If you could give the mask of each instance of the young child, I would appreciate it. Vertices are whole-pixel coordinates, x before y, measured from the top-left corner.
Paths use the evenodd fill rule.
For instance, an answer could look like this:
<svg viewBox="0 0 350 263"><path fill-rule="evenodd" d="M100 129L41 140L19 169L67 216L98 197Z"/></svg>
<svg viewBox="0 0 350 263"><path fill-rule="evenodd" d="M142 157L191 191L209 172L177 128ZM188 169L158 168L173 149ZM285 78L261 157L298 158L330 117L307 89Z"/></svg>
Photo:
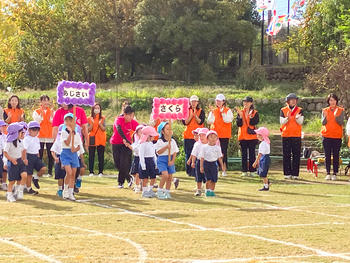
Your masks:
<svg viewBox="0 0 350 263"><path fill-rule="evenodd" d="M179 151L176 141L172 137L172 131L170 126L168 122L161 122L158 127L159 139L155 145L158 157L157 162L158 169L161 174L161 179L159 185L158 192L157 190L157 195L159 199L170 199L171 197L170 193L170 189L172 181L172 175L176 172L175 167L175 162L176 156ZM170 150L170 162L168 156ZM163 188L165 184L165 189Z"/></svg>
<svg viewBox="0 0 350 263"><path fill-rule="evenodd" d="M58 187L57 196L62 197L63 197L63 189L64 179L66 175L66 174L65 170L60 160L60 156L62 151L61 132L63 131L59 130L58 133L57 137L52 147L51 148L51 153L53 157L55 164L55 179L58 180Z"/></svg>
<svg viewBox="0 0 350 263"><path fill-rule="evenodd" d="M135 187L134 191L136 192L134 193L139 193L141 190L142 186L140 185L139 168L139 153L140 139L142 135L142 129L146 126L142 125L138 125L133 136L133 144L128 146L133 152L134 157L132 165L130 174L133 176L134 176Z"/></svg>
<svg viewBox="0 0 350 263"><path fill-rule="evenodd" d="M37 137L39 133L40 129L40 124L32 120L28 125L28 131L23 141L23 145L27 155L28 164L26 168L27 172L26 192L35 195L39 193L31 188L31 184L33 179L34 186L38 189L40 189L39 181L39 177L40 177L46 172L46 168L42 161L41 161L39 153L40 149L40 141L38 137ZM36 170L38 174L33 174L34 170Z"/></svg>
<svg viewBox="0 0 350 263"><path fill-rule="evenodd" d="M156 178L156 169L157 159L155 151L155 146L153 143L154 136L158 136L158 133L154 129L154 128L150 126L145 126L147 127L142 128L142 136L140 140L139 151L139 175L142 182L142 197L151 198L156 196L153 190L153 186L155 182ZM148 186L148 181L150 178L150 183Z"/></svg>
<svg viewBox="0 0 350 263"><path fill-rule="evenodd" d="M7 191L7 173L5 169L4 168L3 156L3 152L6 142L6 133L5 135L6 129L6 123L2 120L0 120L0 176L1 190L6 191Z"/></svg>
<svg viewBox="0 0 350 263"><path fill-rule="evenodd" d="M269 185L270 185L269 181L267 177L268 172L270 163L270 141L268 137L269 133L268 129L264 127L260 127L259 129L255 130L256 133L259 141L261 141L260 146L259 144L258 156L256 160L253 165L254 168L258 167L257 173L263 180L263 188L259 189L259 191L269 191Z"/></svg>
<svg viewBox="0 0 350 263"><path fill-rule="evenodd" d="M8 130L7 141L4 148L4 155L7 159L8 179L9 183L7 193L7 201L11 202L15 202L17 198L17 200L23 199L23 192L26 182L27 176L26 169L26 165L28 165L28 161L26 157L26 152L23 146L23 141L24 135L23 126L18 123L13 123L8 126ZM16 181L17 183L15 193L14 195L12 191Z"/></svg>
<svg viewBox="0 0 350 263"><path fill-rule="evenodd" d="M198 134L201 129L202 128L196 128L196 129L192 131L192 133L194 137L195 143L193 147L194 149L194 147L197 143L198 141L199 143L199 134ZM192 151L191 154L189 158L188 157L187 165L191 167L192 168L191 169L190 175L194 177L195 177L195 169L193 168L191 166L192 160Z"/></svg>
<svg viewBox="0 0 350 263"><path fill-rule="evenodd" d="M200 173L204 173L206 181L206 197L215 197L215 191L214 193L216 183L218 179L218 167L217 163L218 161L224 173L226 170L222 160L223 155L221 149L220 145L217 145L218 139L218 134L213 130L209 130L206 135L208 143L202 147L198 157L200 160Z"/></svg>
<svg viewBox="0 0 350 263"><path fill-rule="evenodd" d="M205 146L207 143L207 139L206 134L210 131L206 128L200 128L199 132L198 133L200 140L197 141L194 145L191 155L191 166L195 173L195 178L197 185L197 189L195 195L196 196L201 196L202 192L202 183L206 183L206 179L204 174L200 172L200 164L199 153L201 152L201 148Z"/></svg>
<svg viewBox="0 0 350 263"><path fill-rule="evenodd" d="M82 144L80 135L78 134L77 129L75 126L74 114L69 113L64 116L64 125L62 128L61 136L62 150L60 157L62 164L65 168L66 174L64 185L63 196L64 199L68 199L72 201L76 200L74 196L74 190L76 170L79 166L78 152L80 149L80 145Z"/></svg>

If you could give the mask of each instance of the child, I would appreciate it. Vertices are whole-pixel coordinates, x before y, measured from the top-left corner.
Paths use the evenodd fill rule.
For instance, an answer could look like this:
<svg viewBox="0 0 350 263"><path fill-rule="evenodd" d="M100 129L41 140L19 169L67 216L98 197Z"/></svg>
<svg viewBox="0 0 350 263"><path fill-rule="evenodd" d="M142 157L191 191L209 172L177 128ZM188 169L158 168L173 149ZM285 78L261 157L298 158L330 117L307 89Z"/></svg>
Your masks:
<svg viewBox="0 0 350 263"><path fill-rule="evenodd" d="M176 141L172 137L172 131L170 126L168 122L162 122L158 127L159 139L155 145L158 157L157 162L158 169L161 174L161 179L159 185L158 192L157 190L157 195L159 199L171 199L170 190L172 180L172 176L175 172L175 162L176 156L179 151ZM170 161L169 158L169 150L170 152ZM165 184L165 190L163 189Z"/></svg>
<svg viewBox="0 0 350 263"><path fill-rule="evenodd" d="M218 168L217 163L218 161L224 173L226 170L222 160L223 156L220 145L217 145L218 139L218 134L213 130L209 130L206 135L208 143L202 147L198 157L200 160L200 173L204 173L206 181L206 197L215 197L215 185L218 179Z"/></svg>
<svg viewBox="0 0 350 263"><path fill-rule="evenodd" d="M194 147L199 140L199 134L198 134L201 129L202 128L196 128L196 129L192 131L192 133L194 137L195 143L192 149L193 150ZM191 167L190 177L191 176L195 177L195 168L194 170L191 166L192 160L192 151L191 153L190 157L189 157L187 162L187 166Z"/></svg>
<svg viewBox="0 0 350 263"><path fill-rule="evenodd" d="M152 198L156 196L153 190L153 186L155 182L156 178L156 170L157 158L155 152L155 147L153 143L154 137L159 135L154 129L154 128L150 126L145 126L147 127L142 128L142 136L140 140L139 153L139 175L142 182L142 197ZM148 187L148 179L150 179L150 184Z"/></svg>
<svg viewBox="0 0 350 263"><path fill-rule="evenodd" d="M258 174L263 180L264 185L263 188L259 189L259 191L269 191L269 181L267 177L268 172L270 163L270 141L268 137L269 133L268 129L264 127L260 127L259 129L255 130L258 140L261 141L259 147L257 160L254 162L253 166L254 168L258 167Z"/></svg>
<svg viewBox="0 0 350 263"><path fill-rule="evenodd" d="M75 181L76 170L79 166L78 152L80 149L80 145L82 144L80 135L78 134L77 129L75 126L74 114L69 113L64 116L64 126L62 127L61 138L62 151L60 156L62 164L65 168L66 174L64 185L63 196L64 199L68 199L72 201L76 200L73 193L74 189Z"/></svg>
<svg viewBox="0 0 350 263"><path fill-rule="evenodd" d="M206 179L204 174L200 172L200 160L198 157L201 150L207 143L207 139L206 134L210 131L206 128L201 128L198 133L200 140L195 143L191 154L191 166L192 168L195 172L195 179L197 183L197 189L195 195L196 196L201 196L202 192L202 183L206 183Z"/></svg>
<svg viewBox="0 0 350 263"><path fill-rule="evenodd" d="M60 160L60 155L62 151L61 132L63 131L59 130L58 133L57 137L52 147L51 148L51 153L53 157L55 164L55 179L58 180L58 188L57 195L60 197L64 196L63 195L63 189L64 179L66 175L65 169L64 169Z"/></svg>
<svg viewBox="0 0 350 263"><path fill-rule="evenodd" d="M39 152L40 150L40 141L38 137L37 137L39 133L40 129L40 124L32 120L28 125L28 131L23 141L23 145L27 155L28 163L26 168L27 172L27 176L26 189L27 193L35 195L39 193L31 188L31 183L33 179L34 186L38 189L40 189L39 181L39 177L40 177L46 172L46 168L40 158ZM33 174L35 168L38 174Z"/></svg>
<svg viewBox="0 0 350 263"><path fill-rule="evenodd" d="M4 169L3 155L3 151L6 143L6 133L5 135L6 129L6 123L2 120L0 120L0 176L1 190L7 191L7 183L6 185L7 179L7 173Z"/></svg>
<svg viewBox="0 0 350 263"><path fill-rule="evenodd" d="M18 123L13 123L8 126L8 130L7 141L5 145L4 151L4 155L8 161L7 160L8 175L8 179L9 183L7 193L7 201L11 202L15 202L17 197L17 200L23 199L23 192L26 182L27 176L26 169L26 165L28 165L28 161L26 158L26 152L23 146L23 141L24 135L23 126ZM17 185L16 190L14 195L12 191L14 185L17 180Z"/></svg>

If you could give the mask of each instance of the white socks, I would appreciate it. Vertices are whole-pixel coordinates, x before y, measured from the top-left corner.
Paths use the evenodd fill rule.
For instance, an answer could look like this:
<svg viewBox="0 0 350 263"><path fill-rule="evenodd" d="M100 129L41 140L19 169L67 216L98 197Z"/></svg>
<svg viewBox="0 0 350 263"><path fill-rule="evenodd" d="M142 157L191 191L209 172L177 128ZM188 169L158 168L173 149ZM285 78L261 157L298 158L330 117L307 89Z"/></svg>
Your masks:
<svg viewBox="0 0 350 263"><path fill-rule="evenodd" d="M78 180L82 180L82 176L79 175L77 178Z"/></svg>
<svg viewBox="0 0 350 263"><path fill-rule="evenodd" d="M39 179L39 176L36 174L34 174L33 177L35 179Z"/></svg>

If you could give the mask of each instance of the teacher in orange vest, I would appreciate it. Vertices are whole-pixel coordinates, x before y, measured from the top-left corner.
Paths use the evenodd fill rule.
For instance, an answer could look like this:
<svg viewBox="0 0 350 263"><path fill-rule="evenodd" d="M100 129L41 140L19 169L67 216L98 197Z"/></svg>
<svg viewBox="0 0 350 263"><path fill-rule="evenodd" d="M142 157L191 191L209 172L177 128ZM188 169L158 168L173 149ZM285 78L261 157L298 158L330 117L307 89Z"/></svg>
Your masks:
<svg viewBox="0 0 350 263"><path fill-rule="evenodd" d="M286 97L286 106L280 110L280 121L281 127L280 129L282 138L283 156L283 167L284 175L285 179L298 179L299 175L300 164L301 150L301 144L302 126L304 119L303 112L302 108L297 106L298 98L293 92Z"/></svg>
<svg viewBox="0 0 350 263"><path fill-rule="evenodd" d="M252 97L247 96L243 101L243 110L237 109L238 114L236 121L238 128L239 126L238 133L238 139L241 147L242 163L242 176L246 176L248 175L253 176L256 171L256 169L252 166L256 159L255 150L256 146L258 142L257 136L255 132L256 126L259 122L259 116L258 112L254 108L253 101ZM248 161L248 156L249 158L249 164Z"/></svg>
<svg viewBox="0 0 350 263"><path fill-rule="evenodd" d="M322 110L322 127L321 132L323 139L323 144L325 155L326 168L327 172L326 180L335 180L338 178L336 176L338 172L339 168L339 153L341 148L343 133L343 127L344 123L345 113L343 108L338 106L338 97L332 93L328 95L327 100L328 107ZM330 173L332 159L331 154L333 154L333 174Z"/></svg>
<svg viewBox="0 0 350 263"><path fill-rule="evenodd" d="M8 125L15 122L20 122L25 121L25 115L24 111L21 107L20 104L20 100L18 96L17 95L13 95L9 98L8 102L8 106L5 110L4 108L3 116L4 120Z"/></svg>
<svg viewBox="0 0 350 263"><path fill-rule="evenodd" d="M215 101L216 103L216 108L212 108L209 114L207 121L210 126L211 130L215 130L218 135L223 156L223 164L225 168L221 175L226 177L227 159L227 152L229 141L231 137L232 128L233 114L230 108L226 104L226 100L224 94L218 94Z"/></svg>
<svg viewBox="0 0 350 263"><path fill-rule="evenodd" d="M53 158L51 154L51 148L54 141L52 133L53 128L52 123L54 114L54 110L50 108L50 98L46 95L41 95L40 100L41 106L33 112L33 120L40 124L40 131L38 136L40 141L40 147L39 154L41 160L43 157L45 147L46 149L48 161L48 175L52 177L53 163L54 163Z"/></svg>
<svg viewBox="0 0 350 263"><path fill-rule="evenodd" d="M187 164L187 162L190 156L195 142L193 133L191 132L199 128L200 128L204 127L205 115L205 111L200 108L198 96L194 95L193 94L190 98L190 104L189 115L187 119L183 120L183 124L186 126L185 130L183 134L184 142L184 149L186 158L186 172L189 176L193 175L191 173L191 166Z"/></svg>

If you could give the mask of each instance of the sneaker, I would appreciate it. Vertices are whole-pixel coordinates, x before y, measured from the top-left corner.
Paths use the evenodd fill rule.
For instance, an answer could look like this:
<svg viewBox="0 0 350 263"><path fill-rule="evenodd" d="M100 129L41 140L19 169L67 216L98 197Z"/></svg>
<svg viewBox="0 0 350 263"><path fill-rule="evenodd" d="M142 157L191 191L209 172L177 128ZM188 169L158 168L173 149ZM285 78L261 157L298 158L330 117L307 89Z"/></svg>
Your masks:
<svg viewBox="0 0 350 263"><path fill-rule="evenodd" d="M7 192L7 201L10 202L16 202L16 198L14 196L12 192L11 193Z"/></svg>
<svg viewBox="0 0 350 263"><path fill-rule="evenodd" d="M325 180L331 180L331 175L329 174L327 174L325 178Z"/></svg>
<svg viewBox="0 0 350 263"><path fill-rule="evenodd" d="M70 193L68 197L68 199L72 201L76 201L76 199L74 195L74 193Z"/></svg>
<svg viewBox="0 0 350 263"><path fill-rule="evenodd" d="M15 198L18 200L22 200L23 198L23 190L18 190L16 194L17 197Z"/></svg>
<svg viewBox="0 0 350 263"><path fill-rule="evenodd" d="M7 184L3 184L2 183L1 190L6 191L8 190Z"/></svg>
<svg viewBox="0 0 350 263"><path fill-rule="evenodd" d="M29 189L31 190L27 190L27 193L33 195L37 195L38 193L38 191L36 191L31 188Z"/></svg>
<svg viewBox="0 0 350 263"><path fill-rule="evenodd" d="M226 171L223 171L221 174L222 177L226 177L227 175Z"/></svg>
<svg viewBox="0 0 350 263"><path fill-rule="evenodd" d="M152 199L153 198L157 196L155 192L152 190L149 191L149 195Z"/></svg>
<svg viewBox="0 0 350 263"><path fill-rule="evenodd" d="M259 189L259 191L269 191L269 190L268 186L266 189L265 185L263 188Z"/></svg>
<svg viewBox="0 0 350 263"><path fill-rule="evenodd" d="M165 195L166 200L167 199L171 199L172 197L170 193L171 192L166 192Z"/></svg>
<svg viewBox="0 0 350 263"><path fill-rule="evenodd" d="M331 177L332 182L333 181L336 181L337 179L337 178L335 174L334 173Z"/></svg>
<svg viewBox="0 0 350 263"><path fill-rule="evenodd" d="M99 175L99 177L103 177L103 173L99 173L98 177Z"/></svg>
<svg viewBox="0 0 350 263"><path fill-rule="evenodd" d="M76 188L81 188L82 179L81 181L81 179L77 179L76 184L75 183Z"/></svg>
<svg viewBox="0 0 350 263"><path fill-rule="evenodd" d="M292 176L290 175L284 175L284 179L292 179Z"/></svg>
<svg viewBox="0 0 350 263"><path fill-rule="evenodd" d="M90 173L89 175L90 177L94 176L94 173Z"/></svg>
<svg viewBox="0 0 350 263"><path fill-rule="evenodd" d="M132 188L132 186L134 182L134 180L135 180L133 175L130 175L130 181L128 183L128 187L131 188Z"/></svg>
<svg viewBox="0 0 350 263"><path fill-rule="evenodd" d="M147 198L151 198L150 192L148 191L143 191L142 193L142 197Z"/></svg>
<svg viewBox="0 0 350 263"><path fill-rule="evenodd" d="M294 180L298 180L299 178L299 176L292 176L293 181Z"/></svg>
<svg viewBox="0 0 350 263"><path fill-rule="evenodd" d="M40 179L36 179L32 178L32 181L34 185L37 189L40 189L39 180Z"/></svg>
<svg viewBox="0 0 350 263"><path fill-rule="evenodd" d="M212 196L212 192L210 191L206 191L206 197L211 197Z"/></svg>
<svg viewBox="0 0 350 263"><path fill-rule="evenodd" d="M179 184L179 180L180 181L178 178L174 178L173 182L174 182L175 189L177 189Z"/></svg>
<svg viewBox="0 0 350 263"><path fill-rule="evenodd" d="M250 176L253 177L258 177L258 174L255 172L250 172Z"/></svg>
<svg viewBox="0 0 350 263"><path fill-rule="evenodd" d="M196 194L195 192L194 196L201 196L202 193L201 190L197 189Z"/></svg>
<svg viewBox="0 0 350 263"><path fill-rule="evenodd" d="M248 175L248 173L246 172L242 172L241 176L243 177L247 177Z"/></svg>
<svg viewBox="0 0 350 263"><path fill-rule="evenodd" d="M69 199L69 194L68 189L64 189L62 195L63 199Z"/></svg>
<svg viewBox="0 0 350 263"><path fill-rule="evenodd" d="M118 186L118 189L123 189L125 187L121 184L118 184L117 188Z"/></svg>
<svg viewBox="0 0 350 263"><path fill-rule="evenodd" d="M216 195L214 191L212 191L211 194L212 197L216 197Z"/></svg>
<svg viewBox="0 0 350 263"><path fill-rule="evenodd" d="M75 185L74 187L74 191L73 189L74 193L79 193L80 192L79 187L78 189Z"/></svg>
<svg viewBox="0 0 350 263"><path fill-rule="evenodd" d="M165 192L163 191L159 191L158 189L157 194L157 198L160 199L166 199L167 198Z"/></svg>
<svg viewBox="0 0 350 263"><path fill-rule="evenodd" d="M135 193L140 193L141 191L141 187L140 186L136 186L134 189Z"/></svg>
<svg viewBox="0 0 350 263"><path fill-rule="evenodd" d="M60 197L62 197L63 193L63 190L58 190L57 192L57 196Z"/></svg>

